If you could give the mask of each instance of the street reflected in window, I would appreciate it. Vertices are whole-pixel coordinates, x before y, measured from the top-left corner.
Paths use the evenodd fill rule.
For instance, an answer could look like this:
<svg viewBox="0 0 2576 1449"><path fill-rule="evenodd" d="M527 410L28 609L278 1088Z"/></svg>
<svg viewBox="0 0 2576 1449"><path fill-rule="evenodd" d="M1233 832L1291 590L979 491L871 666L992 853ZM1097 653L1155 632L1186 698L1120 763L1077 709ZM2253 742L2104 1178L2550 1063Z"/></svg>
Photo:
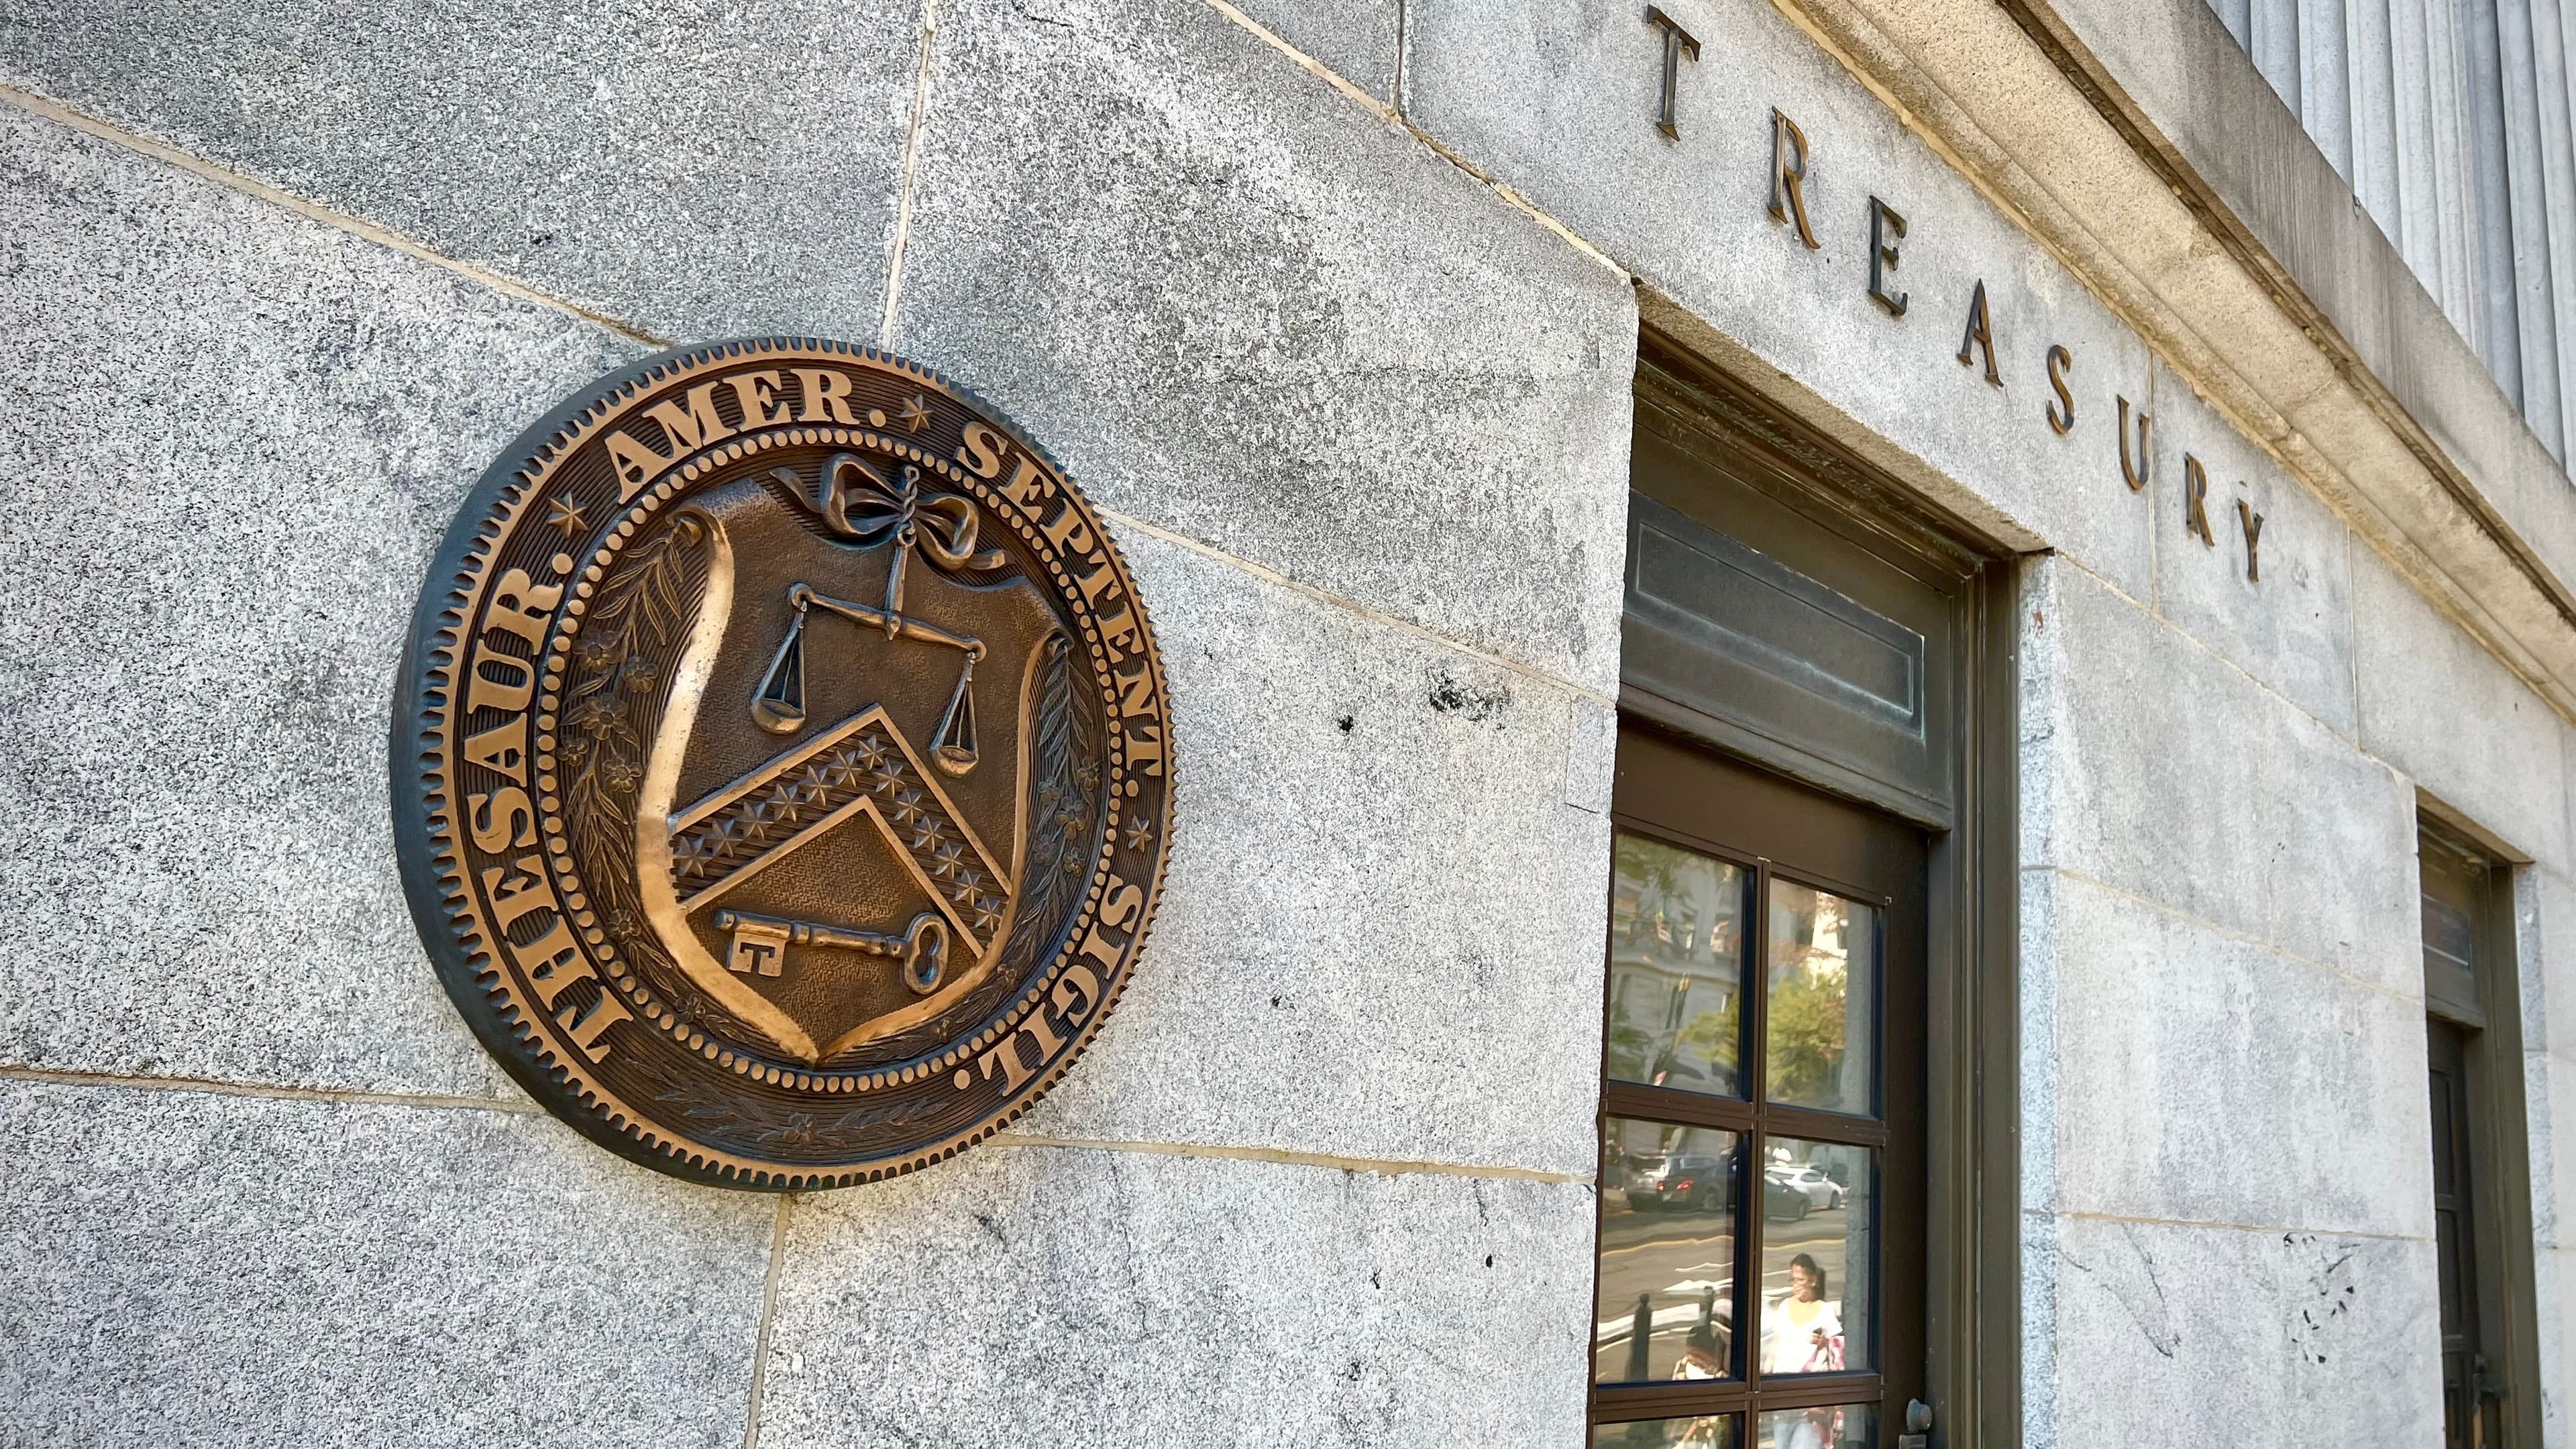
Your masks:
<svg viewBox="0 0 2576 1449"><path fill-rule="evenodd" d="M1596 1425L1590 1442L1593 1449L1734 1449L1738 1441L1735 1415L1641 1421Z"/></svg>
<svg viewBox="0 0 2576 1449"><path fill-rule="evenodd" d="M1604 1126L1593 1377L1599 1382L1637 1382L1738 1377L1734 1345L1735 1206L1739 1139L1730 1132L1609 1116Z"/></svg>
<svg viewBox="0 0 2576 1449"><path fill-rule="evenodd" d="M1767 1413L1758 1417L1754 1449L1856 1449L1875 1444L1875 1405L1852 1404Z"/></svg>

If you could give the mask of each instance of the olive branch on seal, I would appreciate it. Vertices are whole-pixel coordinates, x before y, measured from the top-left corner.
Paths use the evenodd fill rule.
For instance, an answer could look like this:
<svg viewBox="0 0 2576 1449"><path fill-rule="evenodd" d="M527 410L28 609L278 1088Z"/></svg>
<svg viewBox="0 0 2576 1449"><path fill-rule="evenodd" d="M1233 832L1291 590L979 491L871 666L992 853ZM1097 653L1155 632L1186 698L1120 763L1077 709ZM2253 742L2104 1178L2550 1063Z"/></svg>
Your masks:
<svg viewBox="0 0 2576 1449"><path fill-rule="evenodd" d="M705 525L684 513L667 530L635 550L627 567L606 580L588 617L588 629L572 652L576 670L557 725L557 754L567 773L566 810L583 842L600 849L631 839L649 717L657 708L663 675L651 652L669 645L683 626L691 550L705 538ZM628 872L613 867L585 872L609 929L630 953L669 967L644 925L644 911ZM701 1006L685 989L674 985L682 1014L694 1017ZM679 972L667 969L660 973L666 983L677 983Z"/></svg>
<svg viewBox="0 0 2576 1449"><path fill-rule="evenodd" d="M657 1101L674 1108L698 1130L711 1138L722 1137L741 1145L843 1149L864 1145L868 1137L885 1129L908 1126L936 1113L944 1104L935 1097L916 1097L877 1107L856 1107L837 1113L789 1112L782 1117L768 1118L745 1112L739 1103L698 1078L657 1065L644 1068Z"/></svg>

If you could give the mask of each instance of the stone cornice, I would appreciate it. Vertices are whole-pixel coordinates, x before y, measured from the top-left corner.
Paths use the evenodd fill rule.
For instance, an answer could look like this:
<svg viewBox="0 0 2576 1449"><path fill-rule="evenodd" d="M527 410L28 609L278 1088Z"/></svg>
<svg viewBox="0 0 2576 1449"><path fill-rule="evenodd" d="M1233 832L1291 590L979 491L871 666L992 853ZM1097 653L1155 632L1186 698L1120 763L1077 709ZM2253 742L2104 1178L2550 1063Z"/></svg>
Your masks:
<svg viewBox="0 0 2576 1449"><path fill-rule="evenodd" d="M2065 263L2210 402L2330 502L2358 532L2561 711L2576 718L2576 491L2339 176L2200 0L1773 0Z"/></svg>

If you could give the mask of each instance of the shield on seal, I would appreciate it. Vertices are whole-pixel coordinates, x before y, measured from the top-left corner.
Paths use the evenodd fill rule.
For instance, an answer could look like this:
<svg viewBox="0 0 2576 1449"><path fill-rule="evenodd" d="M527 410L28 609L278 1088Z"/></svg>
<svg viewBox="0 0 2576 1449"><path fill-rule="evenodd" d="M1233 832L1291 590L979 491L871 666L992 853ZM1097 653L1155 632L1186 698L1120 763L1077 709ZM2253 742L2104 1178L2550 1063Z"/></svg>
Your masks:
<svg viewBox="0 0 2576 1449"><path fill-rule="evenodd" d="M699 551L703 576L664 708L649 740L635 815L635 881L653 936L688 980L794 1060L817 1065L934 1017L990 976L1015 914L1028 827L1028 746L1065 633L1026 578L1004 577L1004 554L979 547L979 516L972 501L924 485L919 470L841 451L813 465L760 467L704 493L672 519L672 539ZM643 589L649 558L626 575Z"/></svg>

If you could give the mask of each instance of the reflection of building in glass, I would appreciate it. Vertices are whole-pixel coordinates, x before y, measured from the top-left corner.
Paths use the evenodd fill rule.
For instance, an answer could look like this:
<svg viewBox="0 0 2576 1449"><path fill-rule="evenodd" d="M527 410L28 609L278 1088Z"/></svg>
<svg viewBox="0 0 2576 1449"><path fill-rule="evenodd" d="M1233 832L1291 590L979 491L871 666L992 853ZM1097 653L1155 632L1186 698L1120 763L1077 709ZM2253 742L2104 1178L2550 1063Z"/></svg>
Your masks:
<svg viewBox="0 0 2576 1449"><path fill-rule="evenodd" d="M1783 900L1774 913L1787 915L1790 928L1789 939L1776 944L1773 964L1776 981L1784 964L1800 972L1811 981L1831 981L1838 986L1847 974L1849 962L1848 940L1851 913L1849 903L1831 895L1783 885L1774 890Z"/></svg>
<svg viewBox="0 0 2576 1449"><path fill-rule="evenodd" d="M1619 839L1612 911L1608 1045L1611 1075L1623 1079L1718 1093L1735 1092L1744 876L1736 868L1636 837Z"/></svg>

